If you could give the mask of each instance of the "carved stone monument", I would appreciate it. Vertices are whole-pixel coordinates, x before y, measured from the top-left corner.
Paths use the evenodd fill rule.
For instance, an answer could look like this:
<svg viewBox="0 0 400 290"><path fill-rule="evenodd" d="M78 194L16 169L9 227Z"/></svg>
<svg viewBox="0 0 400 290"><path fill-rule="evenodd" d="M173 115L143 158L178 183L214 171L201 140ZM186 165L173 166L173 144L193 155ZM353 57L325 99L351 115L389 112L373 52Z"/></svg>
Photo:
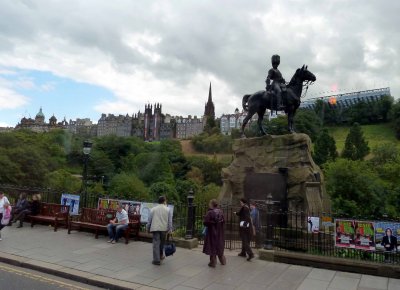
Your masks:
<svg viewBox="0 0 400 290"><path fill-rule="evenodd" d="M330 211L331 204L325 189L322 171L314 162L311 155L311 140L307 134L289 134L280 136L268 135L255 138L235 140L233 147L234 158L231 164L222 170L223 186L220 195L220 200L225 203L237 204L241 197L256 200L266 200L269 193L275 206L282 210L305 211L319 213Z"/></svg>

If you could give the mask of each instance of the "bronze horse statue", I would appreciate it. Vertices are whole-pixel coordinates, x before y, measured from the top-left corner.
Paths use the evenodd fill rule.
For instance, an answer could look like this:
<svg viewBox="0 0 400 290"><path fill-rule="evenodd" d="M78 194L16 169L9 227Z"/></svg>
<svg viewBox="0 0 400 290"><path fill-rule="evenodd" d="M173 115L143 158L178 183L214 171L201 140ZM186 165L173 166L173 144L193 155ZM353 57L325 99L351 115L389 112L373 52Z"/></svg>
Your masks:
<svg viewBox="0 0 400 290"><path fill-rule="evenodd" d="M315 75L309 71L308 72L307 65L297 69L287 87L286 94L283 94L284 104L284 110L288 117L288 130L291 134L294 132L293 125L294 116L300 105L304 81L308 85L316 80ZM243 109L248 111L247 116L244 118L242 126L242 137L245 137L244 132L245 126L256 112L258 115L258 126L262 135L268 134L264 131L262 123L266 108L272 111L277 109L276 98L273 92L269 91L259 91L251 95L245 95L242 100Z"/></svg>

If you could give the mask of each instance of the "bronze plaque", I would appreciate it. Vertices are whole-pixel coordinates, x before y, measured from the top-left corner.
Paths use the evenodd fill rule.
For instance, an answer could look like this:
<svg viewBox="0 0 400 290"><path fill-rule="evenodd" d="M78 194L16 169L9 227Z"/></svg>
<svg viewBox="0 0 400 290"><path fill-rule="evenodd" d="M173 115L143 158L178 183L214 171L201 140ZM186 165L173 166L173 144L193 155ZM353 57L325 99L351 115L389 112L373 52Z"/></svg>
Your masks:
<svg viewBox="0 0 400 290"><path fill-rule="evenodd" d="M274 204L274 209L278 209L287 210L287 189L286 178L284 174L274 173L247 173L244 184L244 195L246 199L251 200L260 200L258 201L266 200L269 193L271 193Z"/></svg>

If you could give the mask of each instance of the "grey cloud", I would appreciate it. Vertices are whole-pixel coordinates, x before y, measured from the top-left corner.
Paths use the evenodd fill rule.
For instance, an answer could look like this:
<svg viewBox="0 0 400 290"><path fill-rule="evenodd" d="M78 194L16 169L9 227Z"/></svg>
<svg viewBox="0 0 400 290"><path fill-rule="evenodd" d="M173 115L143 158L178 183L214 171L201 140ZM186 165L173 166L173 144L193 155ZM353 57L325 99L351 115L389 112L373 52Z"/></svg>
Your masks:
<svg viewBox="0 0 400 290"><path fill-rule="evenodd" d="M236 97L264 88L264 82L271 55L278 52L281 56L281 69L286 79L290 79L295 70L305 62L319 79L318 88L329 90L332 83L337 83L342 87L351 87L353 82L359 86L371 84L371 79L363 80L363 76L378 80L392 80L399 77L399 64L398 60L400 43L398 12L400 7L399 1L261 1L211 1L108 1L53 1L44 3L37 1L8 1L0 3L0 38L21 40L30 43L44 33L64 39L71 46L98 49L113 59L113 65L120 71L144 70L151 71L157 78L173 82L178 86L186 86L198 72L209 73L226 82ZM149 33L161 37L161 42L148 48L162 56L159 62L154 62L126 45L124 38L127 33ZM365 41L368 37L377 41L378 46L372 54L373 58L379 59L383 66L379 68L368 67L365 61ZM398 95L400 87L399 83L392 83L392 94ZM261 21L256 15L268 15L268 19ZM3 49L12 49L8 46L1 45ZM330 65L323 65L326 60ZM320 61L318 55L324 57Z"/></svg>

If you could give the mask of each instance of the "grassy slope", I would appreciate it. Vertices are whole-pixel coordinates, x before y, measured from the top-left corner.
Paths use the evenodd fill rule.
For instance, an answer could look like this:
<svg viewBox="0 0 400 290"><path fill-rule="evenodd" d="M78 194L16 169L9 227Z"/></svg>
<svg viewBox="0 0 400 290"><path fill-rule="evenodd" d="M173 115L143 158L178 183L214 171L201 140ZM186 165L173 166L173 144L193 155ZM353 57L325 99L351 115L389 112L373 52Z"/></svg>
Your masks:
<svg viewBox="0 0 400 290"><path fill-rule="evenodd" d="M361 126L365 137L371 150L378 145L386 142L395 143L400 149L400 141L395 138L395 133L393 128L391 124L385 123L386 124L364 125ZM339 153L343 150L344 145L347 135L349 131L350 127L328 127L329 132L331 136L335 138L337 148Z"/></svg>
<svg viewBox="0 0 400 290"><path fill-rule="evenodd" d="M223 163L229 164L231 162L232 158L232 154L210 154L198 152L194 149L192 145L190 140L181 140L181 142L182 150L185 156L206 156L210 158L214 158L215 155L217 159Z"/></svg>
<svg viewBox="0 0 400 290"><path fill-rule="evenodd" d="M387 142L394 143L400 148L400 141L395 138L395 133L391 123L386 123L385 124L365 125L361 125L365 137L368 142L369 146L371 150L378 145ZM337 149L340 154L343 149L345 140L349 131L350 127L346 126L340 127L328 127L329 132L331 136L335 138ZM189 140L183 140L181 141L183 153L187 156L207 156L213 159L214 154L199 153L194 149ZM218 160L229 163L232 158L232 154L216 154Z"/></svg>

